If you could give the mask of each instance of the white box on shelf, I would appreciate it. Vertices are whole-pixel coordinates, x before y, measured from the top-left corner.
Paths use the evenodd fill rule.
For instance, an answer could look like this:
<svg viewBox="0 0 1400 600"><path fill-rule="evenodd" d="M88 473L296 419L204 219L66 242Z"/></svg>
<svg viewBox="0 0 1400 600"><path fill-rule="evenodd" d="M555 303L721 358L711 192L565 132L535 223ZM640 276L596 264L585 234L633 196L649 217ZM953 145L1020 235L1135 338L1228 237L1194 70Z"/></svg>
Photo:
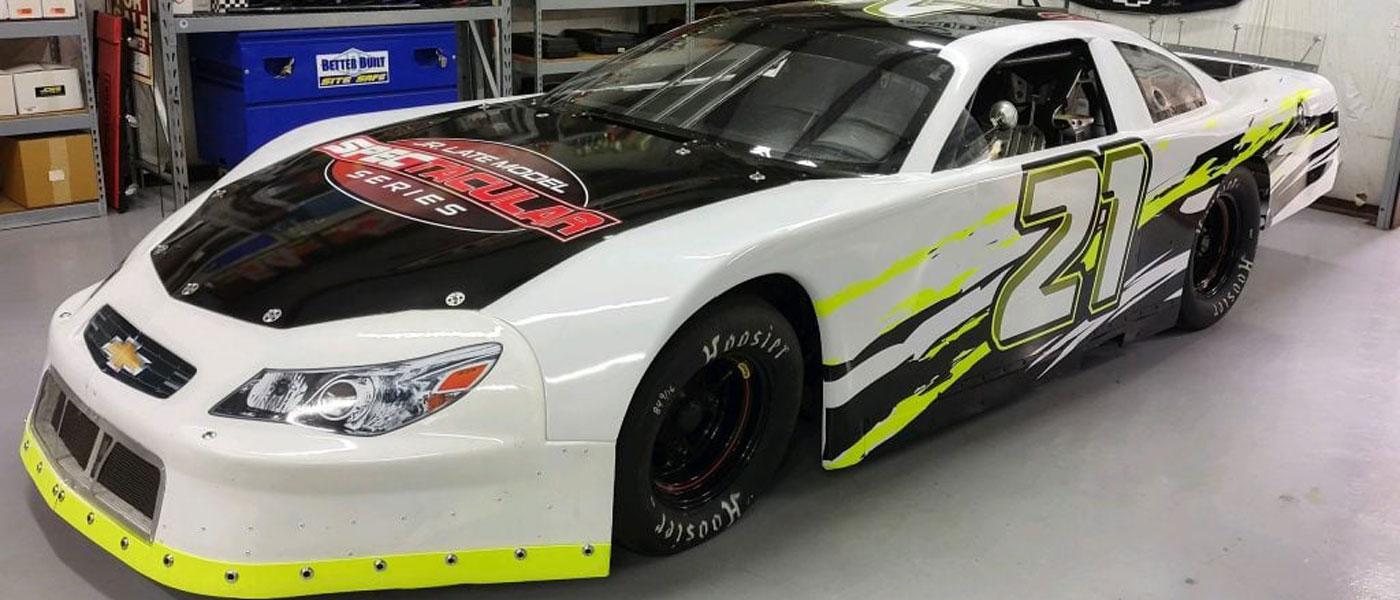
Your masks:
<svg viewBox="0 0 1400 600"><path fill-rule="evenodd" d="M17 110L15 91L13 81L13 76L4 72L0 72L0 117L6 117L18 115Z"/></svg>
<svg viewBox="0 0 1400 600"><path fill-rule="evenodd" d="M62 18L72 18L77 16L76 11L75 0L41 0L41 5L43 18L53 19Z"/></svg>
<svg viewBox="0 0 1400 600"><path fill-rule="evenodd" d="M41 0L7 0L8 6L8 14L9 18L14 20L25 19L38 19L42 17L42 5Z"/></svg>
<svg viewBox="0 0 1400 600"><path fill-rule="evenodd" d="M14 68L7 71L13 78L17 111L19 115L27 115L81 109L84 105L78 69L61 65L33 64Z"/></svg>

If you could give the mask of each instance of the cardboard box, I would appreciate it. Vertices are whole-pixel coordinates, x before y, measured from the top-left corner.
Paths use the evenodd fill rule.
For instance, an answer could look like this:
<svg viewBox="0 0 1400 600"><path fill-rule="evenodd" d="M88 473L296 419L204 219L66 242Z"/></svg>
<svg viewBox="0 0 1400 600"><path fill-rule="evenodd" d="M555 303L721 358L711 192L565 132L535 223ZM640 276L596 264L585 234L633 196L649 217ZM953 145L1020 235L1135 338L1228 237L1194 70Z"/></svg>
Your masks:
<svg viewBox="0 0 1400 600"><path fill-rule="evenodd" d="M72 18L77 16L76 11L75 0L41 0L42 17L50 19L59 18Z"/></svg>
<svg viewBox="0 0 1400 600"><path fill-rule="evenodd" d="M13 20L26 19L38 19L42 17L42 9L41 0L6 0L9 8L8 13L8 18Z"/></svg>
<svg viewBox="0 0 1400 600"><path fill-rule="evenodd" d="M6 72L12 75L18 115L27 115L60 111L81 109L84 105L79 73L77 69L60 65L26 65L12 69Z"/></svg>
<svg viewBox="0 0 1400 600"><path fill-rule="evenodd" d="M0 71L0 117L8 117L17 115L17 110L13 80L13 76Z"/></svg>
<svg viewBox="0 0 1400 600"><path fill-rule="evenodd" d="M0 138L0 191L9 199L28 208L37 208L98 199L99 195L92 141L89 134L70 134L48 137Z"/></svg>

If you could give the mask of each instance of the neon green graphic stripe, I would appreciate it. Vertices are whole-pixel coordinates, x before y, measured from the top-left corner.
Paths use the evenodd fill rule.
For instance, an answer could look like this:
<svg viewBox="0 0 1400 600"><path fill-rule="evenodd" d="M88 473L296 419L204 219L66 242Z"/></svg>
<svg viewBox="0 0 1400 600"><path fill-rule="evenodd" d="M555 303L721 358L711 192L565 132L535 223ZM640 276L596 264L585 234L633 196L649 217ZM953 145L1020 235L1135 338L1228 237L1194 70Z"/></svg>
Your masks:
<svg viewBox="0 0 1400 600"><path fill-rule="evenodd" d="M1013 213L1016 206L1014 202L996 208L987 214L978 222L968 227L951 233L932 245L921 248L897 260L875 277L851 283L833 295L815 302L815 311L819 317L829 316L854 301L878 289L898 277L914 269L930 258L934 252L946 245L966 239L980 229L1005 219Z"/></svg>
<svg viewBox="0 0 1400 600"><path fill-rule="evenodd" d="M962 324L959 328L948 334L933 346L929 348L920 360L925 361L933 358L949 345L977 326L988 316L988 312L984 310Z"/></svg>
<svg viewBox="0 0 1400 600"><path fill-rule="evenodd" d="M1310 141L1321 135L1330 131L1336 128L1336 123L1330 123L1318 128L1308 134L1308 138Z"/></svg>
<svg viewBox="0 0 1400 600"><path fill-rule="evenodd" d="M872 450L887 441L911 423L921 414L941 395L977 364L991 353L990 344L985 342L959 356L954 362L947 378L940 382L900 401L886 418L882 420L866 433L851 447L844 451L833 460L824 462L824 468L830 470L846 468L859 463Z"/></svg>
<svg viewBox="0 0 1400 600"><path fill-rule="evenodd" d="M979 269L973 268L962 272L942 288L926 288L914 293L902 300L890 311L885 315L884 320L888 323L880 333L886 333L897 327L906 320L931 306L956 295L961 292L963 286Z"/></svg>
<svg viewBox="0 0 1400 600"><path fill-rule="evenodd" d="M1094 233L1092 237L1089 245L1082 260L1082 263L1087 271L1093 271L1097 265L1103 238L1103 229Z"/></svg>
<svg viewBox="0 0 1400 600"><path fill-rule="evenodd" d="M1151 199L1144 205L1139 218L1138 226L1142 227L1168 208L1187 197L1199 192L1237 167L1267 148L1281 137L1295 121L1298 107L1318 91L1313 89L1299 91L1281 101L1278 113L1286 117L1272 124L1263 124L1250 128L1242 137L1236 148L1236 155L1221 165L1213 159L1208 161L1186 176L1184 180Z"/></svg>

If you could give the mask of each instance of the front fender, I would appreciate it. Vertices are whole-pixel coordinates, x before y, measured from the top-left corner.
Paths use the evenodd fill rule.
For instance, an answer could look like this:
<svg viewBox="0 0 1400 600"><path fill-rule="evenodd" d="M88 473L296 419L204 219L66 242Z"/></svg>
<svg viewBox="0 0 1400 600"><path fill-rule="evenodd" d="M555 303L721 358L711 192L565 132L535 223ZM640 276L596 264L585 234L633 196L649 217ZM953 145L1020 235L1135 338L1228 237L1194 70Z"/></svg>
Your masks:
<svg viewBox="0 0 1400 600"><path fill-rule="evenodd" d="M753 279L774 274L790 276L810 292L823 266L811 260L815 249L836 230L879 218L908 196L909 175L802 181L720 202L623 232L568 259L482 310L515 326L537 355L544 379L548 440L615 441L633 393L654 357L687 319L724 292Z"/></svg>

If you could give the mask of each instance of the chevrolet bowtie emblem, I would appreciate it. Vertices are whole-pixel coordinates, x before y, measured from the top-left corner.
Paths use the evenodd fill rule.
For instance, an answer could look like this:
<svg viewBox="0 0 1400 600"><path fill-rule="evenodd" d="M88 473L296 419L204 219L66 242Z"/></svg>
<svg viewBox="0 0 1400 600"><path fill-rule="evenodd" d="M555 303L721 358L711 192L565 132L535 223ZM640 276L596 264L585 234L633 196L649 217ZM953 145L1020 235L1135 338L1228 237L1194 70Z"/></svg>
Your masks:
<svg viewBox="0 0 1400 600"><path fill-rule="evenodd" d="M133 376L138 375L146 369L150 362L147 358L139 353L141 346L134 338L130 337L123 339L115 337L100 348L107 359L106 365L114 372L126 372Z"/></svg>

